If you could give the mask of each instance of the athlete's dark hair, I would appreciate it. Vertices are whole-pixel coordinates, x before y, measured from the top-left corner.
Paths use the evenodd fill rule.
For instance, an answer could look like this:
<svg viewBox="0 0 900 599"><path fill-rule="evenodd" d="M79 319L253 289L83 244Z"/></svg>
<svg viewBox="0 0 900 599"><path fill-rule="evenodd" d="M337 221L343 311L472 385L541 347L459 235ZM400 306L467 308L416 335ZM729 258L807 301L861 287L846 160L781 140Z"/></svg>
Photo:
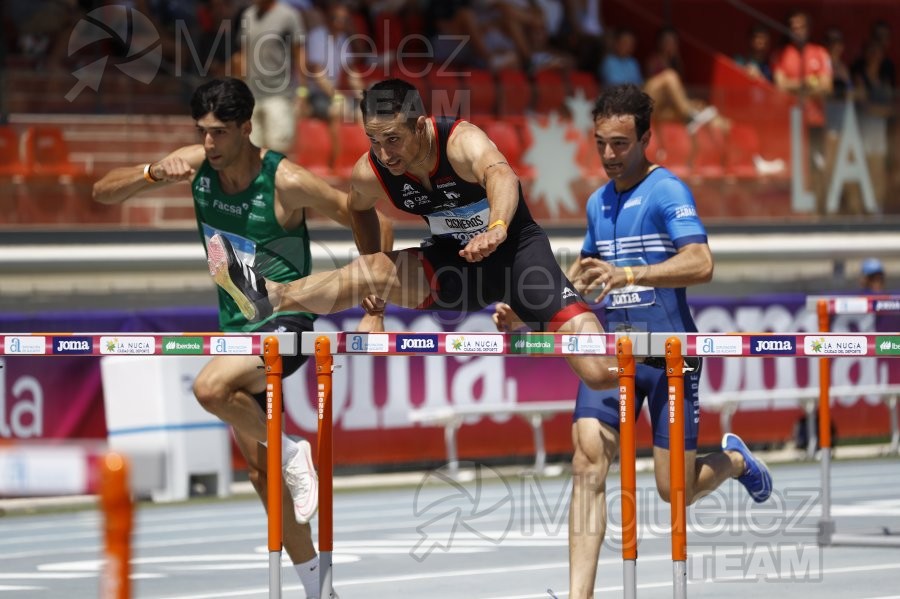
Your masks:
<svg viewBox="0 0 900 599"><path fill-rule="evenodd" d="M595 102L592 114L595 121L599 117L625 116L630 115L634 118L636 134L639 140L649 130L653 106L653 100L637 86L632 83L605 88Z"/></svg>
<svg viewBox="0 0 900 599"><path fill-rule="evenodd" d="M413 127L417 118L425 114L424 105L417 89L411 84L406 81L394 78L382 81L373 85L367 90L363 94L360 106L364 121L378 117L394 118L398 114L403 114L408 126Z"/></svg>
<svg viewBox="0 0 900 599"><path fill-rule="evenodd" d="M194 120L199 119L205 115L211 113L218 119L226 123L231 122L241 124L251 119L255 103L253 95L249 88L243 81L233 78L225 78L210 81L202 85L195 90L191 99L191 113Z"/></svg>

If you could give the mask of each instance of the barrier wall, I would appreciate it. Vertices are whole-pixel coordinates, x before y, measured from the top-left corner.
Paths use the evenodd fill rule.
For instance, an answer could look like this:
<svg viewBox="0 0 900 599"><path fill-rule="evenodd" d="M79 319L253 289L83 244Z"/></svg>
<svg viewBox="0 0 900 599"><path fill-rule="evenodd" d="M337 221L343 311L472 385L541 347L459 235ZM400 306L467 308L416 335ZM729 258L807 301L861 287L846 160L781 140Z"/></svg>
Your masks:
<svg viewBox="0 0 900 599"><path fill-rule="evenodd" d="M537 361L518 358L486 357L399 357L388 360L365 356L338 356L334 362L342 367L334 381L335 461L337 466L441 461L445 454L442 428L410 425L407 412L414 407L574 399L578 382L562 359L548 358ZM0 375L0 438L105 438L106 430L98 360L70 354L53 359L6 356ZM201 309L56 314L33 316L0 315L0 333L34 331L157 331L216 330L216 318L213 309ZM697 298L692 302L698 327L705 332L758 331L818 331L816 316L804 310L805 295L758 296L749 299ZM773 358L746 360L707 358L703 368L703 393L815 386L819 369L815 359ZM459 431L460 458L534 454L529 427L518 418L486 418ZM748 404L734 417L734 430L751 442L783 443L790 441L801 411L792 400ZM889 434L887 408L875 397L837 399L833 410L838 439ZM306 367L285 381L285 410L288 432L305 435L314 441L316 426L316 397L312 369ZM832 367L832 385L900 384L900 368L896 360L865 358L836 358ZM489 312L470 315L458 322L457 314L443 320L424 313L396 310L388 313L387 329L430 331L490 330ZM898 318L870 315L836 316L832 331L900 330ZM567 453L570 447L569 416L560 416L545 423L548 453ZM701 403L705 413L701 427L700 445L717 445L721 434L714 402ZM323 331L353 330L360 313L350 312L319 320L317 328ZM638 447L650 446L649 427L644 417L638 422Z"/></svg>

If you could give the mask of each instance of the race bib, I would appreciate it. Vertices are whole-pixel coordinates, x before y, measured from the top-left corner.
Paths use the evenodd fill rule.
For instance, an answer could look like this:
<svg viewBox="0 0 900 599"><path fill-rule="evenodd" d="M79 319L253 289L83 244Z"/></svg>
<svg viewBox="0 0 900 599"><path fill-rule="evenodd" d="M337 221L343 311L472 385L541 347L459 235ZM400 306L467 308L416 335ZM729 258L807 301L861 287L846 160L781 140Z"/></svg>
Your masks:
<svg viewBox="0 0 900 599"><path fill-rule="evenodd" d="M208 246L209 241L213 235L219 234L227 238L231 243L236 255L241 262L250 266L254 266L256 254L256 242L231 232L222 231L202 222L202 226L205 242Z"/></svg>
<svg viewBox="0 0 900 599"><path fill-rule="evenodd" d="M431 233L434 237L446 239L454 239L461 245L465 245L473 238L487 229L490 209L486 198L478 202L464 206L426 215Z"/></svg>
<svg viewBox="0 0 900 599"><path fill-rule="evenodd" d="M616 309L631 308L652 305L655 301L655 288L638 285L635 284L612 290L604 301L604 307L611 309ZM617 267L632 266L646 266L646 261L642 258L629 258L625 259L609 260L609 262Z"/></svg>

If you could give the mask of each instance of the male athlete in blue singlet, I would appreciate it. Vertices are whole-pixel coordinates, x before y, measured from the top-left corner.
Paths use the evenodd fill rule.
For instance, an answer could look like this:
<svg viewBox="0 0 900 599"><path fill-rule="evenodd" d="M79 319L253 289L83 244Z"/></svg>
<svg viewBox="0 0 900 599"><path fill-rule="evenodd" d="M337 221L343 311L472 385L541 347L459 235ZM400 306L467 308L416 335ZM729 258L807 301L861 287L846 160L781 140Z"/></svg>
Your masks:
<svg viewBox="0 0 900 599"><path fill-rule="evenodd" d="M359 247L377 247L379 230L370 210L380 201L388 200L401 210L424 217L431 234L422 247L363 256L344 268L284 284L263 279L256 272L233 267L235 262L226 240L213 238L210 249L211 271L219 284L241 304L249 306L248 317L262 318L272 311L305 310L320 314L339 312L361 303L370 313L384 309L381 300L363 299L371 295L404 307L472 312L500 301L510 304L527 324L538 329L563 332L602 333L601 323L576 292L556 261L545 233L531 217L517 177L502 154L481 129L465 121L426 117L416 88L404 80L392 79L375 84L365 92L361 104L364 127L373 147L357 161L352 173L349 200ZM568 356L568 364L590 388L611 388L616 382L614 358L590 355Z"/></svg>
<svg viewBox="0 0 900 599"><path fill-rule="evenodd" d="M686 302L685 286L709 281L712 275L713 261L691 192L673 173L647 160L645 153L650 140L651 99L635 85L606 88L594 106L595 139L609 182L592 194L587 203L588 225L581 256L567 272L577 289L587 295L600 289L597 301L604 305L608 328L614 330L673 332L697 332ZM619 444L619 390L594 391L580 384L574 417L573 432L574 443L572 500L570 506L570 598L585 599L593 596L597 563L606 527L605 481ZM685 374L685 440L686 500L688 504L709 493L730 477L738 477L756 502L766 501L772 490L771 478L764 464L752 456L738 436L729 434L722 440L723 452L696 456L699 415L698 397L699 369ZM669 500L669 478L667 384L664 368L645 363L637 365L635 387L638 413L647 399L653 433L655 475L660 496ZM497 322L511 322L513 317L506 305L497 307Z"/></svg>

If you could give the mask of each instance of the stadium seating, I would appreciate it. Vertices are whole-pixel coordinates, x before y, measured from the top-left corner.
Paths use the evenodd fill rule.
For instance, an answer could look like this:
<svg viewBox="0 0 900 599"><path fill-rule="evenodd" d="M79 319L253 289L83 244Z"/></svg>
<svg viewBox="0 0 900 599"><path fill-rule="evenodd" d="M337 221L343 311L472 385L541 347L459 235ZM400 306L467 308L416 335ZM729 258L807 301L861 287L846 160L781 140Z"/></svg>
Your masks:
<svg viewBox="0 0 900 599"><path fill-rule="evenodd" d="M327 123L323 121L311 118L304 118L298 122L295 143L294 157L297 162L311 172L321 177L330 177L332 173L330 162L332 154L332 142Z"/></svg>
<svg viewBox="0 0 900 599"><path fill-rule="evenodd" d="M578 91L582 92L585 98L592 100L596 98L599 93L599 85L597 79L592 73L581 71L574 71L569 74L568 81L571 95L575 95Z"/></svg>
<svg viewBox="0 0 900 599"><path fill-rule="evenodd" d="M333 172L336 177L343 179L348 179L356 162L361 156L369 151L371 145L369 139L361 125L354 123L342 123L340 127L339 141L340 145L337 152Z"/></svg>
<svg viewBox="0 0 900 599"><path fill-rule="evenodd" d="M29 176L54 176L62 178L71 178L86 175L86 170L70 161L68 146L61 129L51 126L37 126L28 128L25 132L23 145L24 149L25 165Z"/></svg>
<svg viewBox="0 0 900 599"><path fill-rule="evenodd" d="M487 135L496 145L498 149L507 159L510 165L519 177L524 180L533 179L534 175L533 168L524 164L522 158L526 146L522 143L522 139L514 125L504 120L486 120L482 127Z"/></svg>
<svg viewBox="0 0 900 599"><path fill-rule="evenodd" d="M497 99L497 91L493 76L489 71L472 70L461 78L461 87L469 92L469 101L470 105L468 111L470 115L493 115L496 113Z"/></svg>
<svg viewBox="0 0 900 599"><path fill-rule="evenodd" d="M530 107L532 100L532 89L531 84L526 76L522 71L509 69L498 72L497 81L499 100L497 113L499 117L523 116Z"/></svg>
<svg viewBox="0 0 900 599"><path fill-rule="evenodd" d="M4 126L0 126L0 177L21 180L27 173L27 169L20 156L20 142L18 134L12 127Z"/></svg>
<svg viewBox="0 0 900 599"><path fill-rule="evenodd" d="M562 72L554 69L540 70L534 75L534 111L540 114L544 114L552 112L562 113L565 109L565 101L567 94L566 84Z"/></svg>
<svg viewBox="0 0 900 599"><path fill-rule="evenodd" d="M684 124L670 121L660 121L653 124L653 135L656 139L656 148L655 155L650 155L652 160L661 164L679 176L685 176L689 174L693 151L691 138L688 133Z"/></svg>
<svg viewBox="0 0 900 599"><path fill-rule="evenodd" d="M431 92L431 112L437 116L448 116L468 113L468 101L463 98L462 94L464 90L459 78L454 71L450 70L441 71L437 66L429 71L426 79Z"/></svg>

